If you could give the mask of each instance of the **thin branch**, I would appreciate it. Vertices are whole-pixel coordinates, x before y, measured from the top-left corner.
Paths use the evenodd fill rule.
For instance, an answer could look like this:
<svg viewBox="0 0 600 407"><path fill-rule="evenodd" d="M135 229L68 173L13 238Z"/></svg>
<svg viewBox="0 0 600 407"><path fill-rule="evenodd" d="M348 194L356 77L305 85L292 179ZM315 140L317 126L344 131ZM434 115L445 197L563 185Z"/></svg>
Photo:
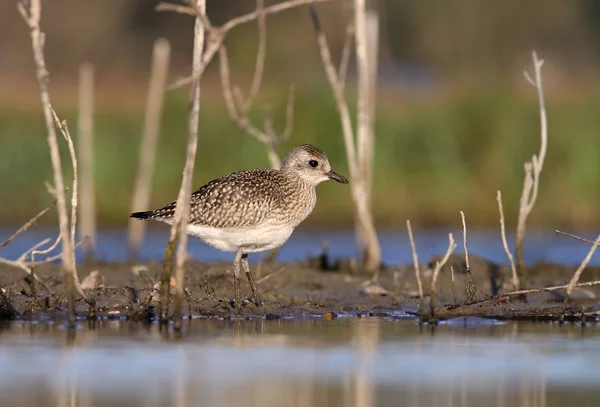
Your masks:
<svg viewBox="0 0 600 407"><path fill-rule="evenodd" d="M513 285L514 289L518 289L519 285L519 280L512 253L511 252L508 247L505 228L505 225L503 208L501 192L499 189L497 192L497 199L499 208L500 218L501 235L504 248L505 251L509 260L512 272Z"/></svg>
<svg viewBox="0 0 600 407"><path fill-rule="evenodd" d="M248 97L244 104L245 111L251 107L254 100L258 94L261 84L263 76L266 53L266 15L262 12L264 8L264 0L257 0L257 5L256 9L257 15L258 37L258 49L256 59L254 76L252 82L251 88Z"/></svg>
<svg viewBox="0 0 600 407"><path fill-rule="evenodd" d="M547 117L543 89L541 71L544 61L538 58L537 54L534 50L532 54L535 82L527 72L524 73L526 80L537 90L539 107L540 129L540 149L537 155L533 155L530 162L525 163L525 175L523 188L521 196L518 220L516 234L516 254L520 283L526 284L526 271L524 259L523 246L526 230L526 222L537 200L539 188L539 182L545 159L547 149L548 135Z"/></svg>
<svg viewBox="0 0 600 407"><path fill-rule="evenodd" d="M345 86L347 71L351 55L352 55L352 41L354 37L355 33L355 29L354 22L350 21L347 26L346 31L346 37L344 43L340 64L338 70L338 85L343 91Z"/></svg>
<svg viewBox="0 0 600 407"><path fill-rule="evenodd" d="M19 235L27 230L39 220L43 216L51 209L55 206L57 201L55 199L53 202L41 211L27 222L23 225L12 235L7 239L4 242L0 243L0 250L7 245Z"/></svg>
<svg viewBox="0 0 600 407"><path fill-rule="evenodd" d="M206 0L196 0L196 9L200 12L195 20L194 33L193 64L193 76L198 78L192 86L192 96L188 120L188 140L185 166L175 212L169 245L179 240L176 256L176 271L175 326L180 329L182 321L182 311L184 292L184 283L185 263L187 256L187 226L189 222L190 204L190 198L192 190L193 173L197 150L200 103L200 78L199 73L203 67L202 59L205 37L203 20L206 12ZM163 271L161 303L162 312L161 319L164 323L166 319L166 303L169 289L167 284L171 277Z"/></svg>
<svg viewBox="0 0 600 407"><path fill-rule="evenodd" d="M435 302L437 294L437 280L440 272L442 268L447 262L450 256L456 248L457 246L454 240L452 233L449 233L449 245L446 253L441 261L436 262L432 278L431 286L430 305L431 318L435 322Z"/></svg>
<svg viewBox="0 0 600 407"><path fill-rule="evenodd" d="M595 242L588 239L583 238L566 232L558 231L560 230L555 230L556 233L572 238L578 240L591 244L596 244Z"/></svg>
<svg viewBox="0 0 600 407"><path fill-rule="evenodd" d="M465 254L465 260L467 272L470 273L469 257L468 253L467 240L467 230L465 216L463 211L460 211L462 221L463 229L463 242Z"/></svg>
<svg viewBox="0 0 600 407"><path fill-rule="evenodd" d="M174 4L166 2L161 2L155 7L155 11L160 12L166 12L166 11L189 15L195 17L197 14L194 8L182 5Z"/></svg>
<svg viewBox="0 0 600 407"><path fill-rule="evenodd" d="M567 287L566 292L566 296L565 301L569 300L573 289L579 280L581 275L583 271L590 261L597 248L600 243L600 234L596 240L593 244L588 253L578 268L575 272Z"/></svg>
<svg viewBox="0 0 600 407"><path fill-rule="evenodd" d="M40 95L47 132L47 139L49 146L54 179L54 186L56 193L60 232L62 243L62 257L65 274L65 279L67 299L67 312L69 324L73 324L75 315L74 311L73 286L75 272L75 260L73 243L69 236L69 223L60 153L50 105L50 98L48 90L49 75L45 64L44 49L45 37L40 28L41 12L41 0L31 0L27 2L23 1L18 3L18 9L30 29L32 48L36 69L37 79L40 90Z"/></svg>
<svg viewBox="0 0 600 407"><path fill-rule="evenodd" d="M260 15L265 17L270 14L274 14L280 12L303 5L328 2L333 0L291 0L286 2L280 3L264 8L260 14L257 10L245 15L234 18L219 27L211 27L208 18L204 16L205 25L209 31L208 46L203 56L203 66L198 76L191 75L185 78L181 78L167 88L168 91L189 85L199 78L203 73L206 67L212 60L214 56L220 47L229 31L242 24L250 22L258 18ZM181 11L186 14L188 11Z"/></svg>
<svg viewBox="0 0 600 407"><path fill-rule="evenodd" d="M554 286L536 289L527 289L515 291L507 293L503 293L496 296L491 296L484 298L455 305L451 304L444 305L445 308L450 310L458 308L464 306L468 306L485 302L490 301L499 302L504 299L508 297L521 296L529 294L533 294L537 293L557 291L566 289L570 286L568 284L566 285ZM575 284L574 288L575 287L587 287L600 285L600 280L588 282Z"/></svg>
<svg viewBox="0 0 600 407"><path fill-rule="evenodd" d="M76 236L76 225L78 201L78 163L73 143L66 120L61 121L52 107L50 105L56 126L60 129L67 143L72 163L73 173L73 180L71 206L71 220L70 224L71 228L70 243L74 244ZM80 283L75 267L75 247L71 247L73 259L73 282L76 289L85 302L94 308L95 304L95 301L86 295ZM66 287L69 286L67 282Z"/></svg>
<svg viewBox="0 0 600 407"><path fill-rule="evenodd" d="M423 288L421 280L418 256L413 236L410 220L406 220L406 225L410 242L416 279L417 283L420 301L423 302L424 300Z"/></svg>

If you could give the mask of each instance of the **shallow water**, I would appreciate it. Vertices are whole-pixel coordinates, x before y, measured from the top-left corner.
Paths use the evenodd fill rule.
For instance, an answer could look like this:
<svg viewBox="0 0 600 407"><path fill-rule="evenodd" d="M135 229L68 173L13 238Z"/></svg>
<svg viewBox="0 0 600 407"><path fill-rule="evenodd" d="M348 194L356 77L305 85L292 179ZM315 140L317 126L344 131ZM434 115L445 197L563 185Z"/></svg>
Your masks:
<svg viewBox="0 0 600 407"><path fill-rule="evenodd" d="M300 227L281 248L278 259L282 261L303 261L307 255L314 256L322 253L322 241L327 241L330 255L334 258L349 258L357 256L353 230L313 230ZM527 263L542 260L575 265L580 263L589 250L589 245L557 234L552 230L528 231L525 249L525 256ZM392 265L407 264L413 262L407 235L404 228L390 230L380 230L379 235L384 263ZM469 252L502 264L507 262L500 235L499 230L473 230L468 232ZM421 261L427 261L431 256L445 253L448 245L448 233L452 232L458 242L462 242L462 229L430 229L424 230L414 229L417 248ZM127 239L127 231L123 229L106 229L98 231L96 259L119 262L128 260ZM56 229L36 228L23 234L2 250L2 256L11 259L16 259L26 250L43 239L56 237ZM149 228L141 253L141 261L162 259L168 237L169 229L165 226L160 225ZM189 241L189 253L193 258L203 261L232 260L232 254L219 251L208 246L198 239L192 237ZM14 229L0 228L0 242L13 233ZM570 231L595 241L596 232ZM508 231L508 245L514 248L514 232ZM591 264L600 265L600 256L592 259ZM250 261L255 261L260 258L260 254L253 254ZM459 244L456 253L462 252L462 244Z"/></svg>
<svg viewBox="0 0 600 407"><path fill-rule="evenodd" d="M222 406L227 405L260 406L383 406L392 405L427 406L596 406L600 397L600 329L590 325L534 323L499 323L487 320L455 320L439 326L432 332L429 326L419 326L414 320L342 317L329 321L319 318L310 318L268 321L263 319L233 321L207 320L190 320L181 335L158 326L125 321L80 322L77 331L67 331L61 323L19 321L0 324L0 406L58 405L63 406Z"/></svg>

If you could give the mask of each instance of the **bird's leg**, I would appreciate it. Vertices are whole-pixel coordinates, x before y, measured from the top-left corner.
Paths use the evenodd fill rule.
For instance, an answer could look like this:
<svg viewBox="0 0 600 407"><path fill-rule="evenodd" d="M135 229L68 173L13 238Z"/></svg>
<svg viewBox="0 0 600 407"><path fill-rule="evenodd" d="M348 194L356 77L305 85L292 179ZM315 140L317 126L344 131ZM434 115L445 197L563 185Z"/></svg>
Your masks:
<svg viewBox="0 0 600 407"><path fill-rule="evenodd" d="M258 306L263 306L263 301L261 296L256 286L252 275L249 267L248 258L248 254L246 253L241 256L241 263L246 275L252 291L253 296Z"/></svg>
<svg viewBox="0 0 600 407"><path fill-rule="evenodd" d="M242 257L242 251L238 250L235 257L233 266L234 278L234 287L235 307L238 308L241 306L240 299L240 284L239 273L240 261Z"/></svg>

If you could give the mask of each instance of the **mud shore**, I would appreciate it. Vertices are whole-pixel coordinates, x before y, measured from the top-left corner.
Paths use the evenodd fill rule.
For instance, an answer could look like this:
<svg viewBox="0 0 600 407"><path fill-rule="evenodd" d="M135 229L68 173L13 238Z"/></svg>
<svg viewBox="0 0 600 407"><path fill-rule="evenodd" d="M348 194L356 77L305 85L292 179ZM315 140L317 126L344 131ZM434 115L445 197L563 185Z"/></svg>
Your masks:
<svg viewBox="0 0 600 407"><path fill-rule="evenodd" d="M382 269L375 284L370 276L353 271L352 263L345 264L324 258L314 258L302 263L261 263L251 265L258 285L266 304L259 308L251 298L248 284L242 275L242 303L240 309L236 309L233 299L233 277L230 263L204 263L189 261L186 266L185 286L187 294L183 312L190 317L245 318L259 317L272 319L310 316L315 317L334 318L342 316L375 316L391 318L416 318L422 314L424 322L429 319L430 283L435 258L420 266L425 297L423 314L418 311L420 303L414 269L409 265ZM470 305L462 305L466 300L467 275L462 255L453 255L438 279L438 293L435 304L436 314L441 320L456 317L473 316L503 319L578 321L595 322L600 315L600 287L575 289L570 301L565 303L562 290L528 295L526 302L516 298L502 298L502 293L512 291L509 269L475 256L469 257L476 298L487 299L494 295L494 299ZM159 281L160 263L133 264L90 263L79 265L78 271L81 281L96 288L87 288L85 292L96 300L95 318L102 318L155 320L158 303L158 291L152 287ZM32 287L31 278L18 269L0 265L0 283L3 293L0 297L0 318L38 319L42 318L65 319L66 302L61 267L57 263L37 267L35 272L47 287L39 283ZM568 283L574 268L550 263L538 263L529 268L528 288L539 288ZM581 282L600 279L600 268L589 267L583 274ZM89 315L89 306L79 297L76 306L76 314L83 317ZM96 278L85 280L93 271ZM450 265L454 271L454 284Z"/></svg>

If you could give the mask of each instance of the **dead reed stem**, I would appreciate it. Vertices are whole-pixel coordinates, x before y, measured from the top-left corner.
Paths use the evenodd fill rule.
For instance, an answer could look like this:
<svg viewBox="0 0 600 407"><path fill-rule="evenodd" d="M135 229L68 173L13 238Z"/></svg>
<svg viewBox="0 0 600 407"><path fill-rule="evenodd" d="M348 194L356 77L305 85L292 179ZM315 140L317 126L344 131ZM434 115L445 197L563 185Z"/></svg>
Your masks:
<svg viewBox="0 0 600 407"><path fill-rule="evenodd" d="M454 305L444 305L445 308L452 310L463 306L467 306L481 303L489 301L499 302L507 297L520 296L537 293L546 292L556 291L566 289L570 285L566 285L554 286L536 289L528 289L515 291L507 293L503 293L496 296L491 296L484 298L478 299L473 301L469 301ZM588 287L593 286L600 285L600 280L588 282L575 284L574 287Z"/></svg>
<svg viewBox="0 0 600 407"><path fill-rule="evenodd" d="M476 291L475 283L473 279L470 267L468 251L467 240L467 232L466 221L465 216L463 211L460 211L462 221L463 229L463 243L465 254L465 264L467 277L466 286L466 290L467 301L470 301L474 299Z"/></svg>
<svg viewBox="0 0 600 407"><path fill-rule="evenodd" d="M7 245L19 235L26 231L51 209L55 206L57 201L55 200L36 215L19 228L16 232L7 239L4 242L0 243L0 250Z"/></svg>
<svg viewBox="0 0 600 407"><path fill-rule="evenodd" d="M527 219L531 213L537 199L539 187L539 181L545 159L547 148L547 119L542 82L541 69L545 60L540 60L534 50L532 56L535 81L525 70L524 75L528 82L537 90L539 107L540 127L540 149L537 155L533 155L531 161L525 163L525 177L521 196L516 234L516 246L517 268L518 280L516 280L517 284L526 285L526 268L524 259L523 248L526 229L526 223Z"/></svg>
<svg viewBox="0 0 600 407"><path fill-rule="evenodd" d="M600 234L591 247L587 255L582 262L575 272L567 287L566 292L565 302L569 301L572 291L575 286L579 280L581 275L585 268L588 264L600 243Z"/></svg>
<svg viewBox="0 0 600 407"><path fill-rule="evenodd" d="M192 75L178 80L169 86L168 90L176 89L190 84L201 77L206 67L212 60L214 56L221 46L229 31L238 26L252 21L259 18L260 15L266 16L304 5L328 2L333 0L291 0L265 7L262 11L256 10L253 12L231 19L221 26L217 27L212 27L205 16L200 17L203 21L207 30L209 30L208 43L202 59L202 65L196 76ZM172 11L189 15L198 15L197 8L193 7L188 7L170 3L163 2L158 4L155 9L157 11Z"/></svg>
<svg viewBox="0 0 600 407"><path fill-rule="evenodd" d="M84 248L84 253L87 258L91 258L95 247L96 237L95 183L94 182L94 143L93 139L94 123L94 68L92 64L88 63L84 63L80 65L79 76L79 97L78 118L79 154L81 162L81 171L80 176L82 183L80 199L81 202L79 216L80 216L80 236L87 236L87 242Z"/></svg>
<svg viewBox="0 0 600 407"><path fill-rule="evenodd" d="M203 23L206 11L206 5L205 0L195 0L196 10L200 13L196 16L194 30L193 67L193 78L199 78L192 83L192 92L188 122L188 140L185 166L183 173L182 182L177 201L173 224L169 244L173 250L177 245L176 254L176 271L175 306L174 313L176 329L180 329L182 322L182 311L184 295L184 283L185 263L187 256L187 227L189 220L189 210L195 160L196 156L198 139L198 129L200 105L200 77L199 73L202 68L202 54L204 46L205 28ZM170 259L170 267L166 270L168 275L163 271L161 302L161 320L166 322L169 285L173 261ZM168 254L173 255L173 251L165 255L166 263ZM179 244L176 243L179 238Z"/></svg>
<svg viewBox="0 0 600 407"><path fill-rule="evenodd" d="M435 323L436 319L435 310L435 302L437 294L437 280L440 272L442 268L446 263L453 252L456 248L456 244L453 237L452 233L449 233L449 245L446 253L441 261L436 262L432 278L431 286L430 307L431 316L431 320Z"/></svg>
<svg viewBox="0 0 600 407"><path fill-rule="evenodd" d="M381 252L372 214L370 210L367 176L367 171L360 166L368 163L365 161L366 151L359 151L366 148L369 134L368 129L368 101L363 95L359 105L357 132L361 135L355 138L350 112L344 94L344 90L333 64L330 50L324 33L321 26L315 5L311 5L310 10L312 19L316 34L323 67L332 90L342 127L343 136L350 175L352 196L355 207L355 220L358 236L362 241L364 248L363 268L367 271L373 273L379 268L381 261ZM357 0L356 6L363 7L362 11L355 11L355 22L357 26L355 39L359 70L364 72L366 76L368 72L368 62L366 62L364 19L364 0ZM359 72L359 88L367 86L366 96L368 96L368 77L366 81ZM360 157L356 155L358 148ZM361 31L357 28L361 24Z"/></svg>
<svg viewBox="0 0 600 407"><path fill-rule="evenodd" d="M588 239L583 238L566 232L558 231L560 230L555 230L556 233L561 234L565 236L591 244L595 244L595 242Z"/></svg>
<svg viewBox="0 0 600 407"><path fill-rule="evenodd" d="M70 134L66 120L60 121L55 111L50 106L55 124L60 130L67 143L71 159L73 171L72 197L71 201L70 242L74 244L76 236L76 226L78 202L78 163L71 135ZM95 301L89 298L82 289L75 267L75 249L73 245L72 249L73 261L73 282L76 289L83 299L93 308L95 305Z"/></svg>
<svg viewBox="0 0 600 407"><path fill-rule="evenodd" d="M131 206L131 212L142 211L148 208L158 140L161 128L164 97L164 92L167 83L170 55L170 42L164 38L160 38L154 43L151 69L145 115L143 135L140 147L140 155L137 174ZM139 222L130 217L128 228L128 240L131 257L136 259L142 244L146 227L146 222Z"/></svg>
<svg viewBox="0 0 600 407"><path fill-rule="evenodd" d="M499 208L500 220L501 235L504 249L509 261L512 273L513 289L518 290L520 285L519 282L519 278L512 253L508 247L505 228L505 225L503 208L501 192L499 189L497 192L497 199Z"/></svg>
<svg viewBox="0 0 600 407"><path fill-rule="evenodd" d="M420 270L418 256L414 239L411 226L410 220L406 220L406 224L413 258L413 262L417 284L419 296L421 304L421 309L423 306L424 299L423 288L422 283L420 275Z"/></svg>
<svg viewBox="0 0 600 407"><path fill-rule="evenodd" d="M45 35L41 32L40 23L42 6L40 0L31 0L17 3L17 7L30 30L34 59L36 66L36 74L40 90L41 100L47 132L47 139L49 146L54 179L54 186L56 194L60 233L62 244L62 261L65 274L65 282L67 301L67 314L69 323L73 325L75 316L74 307L74 295L73 290L75 270L75 260L73 243L69 235L69 223L61 161L56 133L53 120L48 89L49 74L46 68L44 56Z"/></svg>

